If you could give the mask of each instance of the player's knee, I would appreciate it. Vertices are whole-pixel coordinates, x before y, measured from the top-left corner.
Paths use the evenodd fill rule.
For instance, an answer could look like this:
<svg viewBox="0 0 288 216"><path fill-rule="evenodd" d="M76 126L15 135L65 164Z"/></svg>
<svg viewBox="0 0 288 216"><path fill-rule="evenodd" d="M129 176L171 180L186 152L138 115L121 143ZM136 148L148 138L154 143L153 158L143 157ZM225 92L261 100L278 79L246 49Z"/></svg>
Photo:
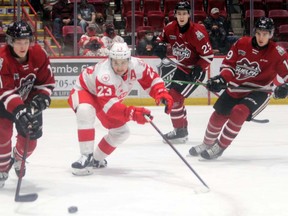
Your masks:
<svg viewBox="0 0 288 216"><path fill-rule="evenodd" d="M89 104L80 104L77 108L77 110L76 114L78 127L80 127L85 126L87 129L87 125L89 127L94 127L94 124L96 115L95 110L93 106Z"/></svg>
<svg viewBox="0 0 288 216"><path fill-rule="evenodd" d="M122 126L118 128L110 129L108 135L108 136L111 141L111 143L122 143L126 140L127 140L130 135L130 130L126 123L125 125Z"/></svg>
<svg viewBox="0 0 288 216"><path fill-rule="evenodd" d="M174 89L171 89L169 92L169 93L173 99L174 102L173 107L174 108L180 107L183 106L184 102L184 97L178 92Z"/></svg>
<svg viewBox="0 0 288 216"><path fill-rule="evenodd" d="M243 104L239 104L239 105L234 106L231 112L231 120L233 117L234 121L235 122L236 122L240 124L244 123L248 116L249 116L250 112L249 108Z"/></svg>

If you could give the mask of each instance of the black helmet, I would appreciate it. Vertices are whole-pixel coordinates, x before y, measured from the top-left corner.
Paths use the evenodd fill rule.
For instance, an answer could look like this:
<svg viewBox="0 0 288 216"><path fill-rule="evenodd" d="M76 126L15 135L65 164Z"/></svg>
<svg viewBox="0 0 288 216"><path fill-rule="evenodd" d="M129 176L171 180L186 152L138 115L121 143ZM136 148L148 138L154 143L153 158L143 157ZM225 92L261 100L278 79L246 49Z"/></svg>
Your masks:
<svg viewBox="0 0 288 216"><path fill-rule="evenodd" d="M255 29L266 30L270 32L271 33L273 33L275 28L274 25L273 19L266 17L261 17L260 19L256 21L255 25Z"/></svg>
<svg viewBox="0 0 288 216"><path fill-rule="evenodd" d="M32 40L33 36L33 33L31 28L29 24L26 22L22 20L13 23L8 26L6 33L8 43L11 45L14 40L17 39L24 39L26 38Z"/></svg>
<svg viewBox="0 0 288 216"><path fill-rule="evenodd" d="M190 3L187 1L181 1L176 4L174 12L176 13L177 10L187 10L189 12L191 9Z"/></svg>

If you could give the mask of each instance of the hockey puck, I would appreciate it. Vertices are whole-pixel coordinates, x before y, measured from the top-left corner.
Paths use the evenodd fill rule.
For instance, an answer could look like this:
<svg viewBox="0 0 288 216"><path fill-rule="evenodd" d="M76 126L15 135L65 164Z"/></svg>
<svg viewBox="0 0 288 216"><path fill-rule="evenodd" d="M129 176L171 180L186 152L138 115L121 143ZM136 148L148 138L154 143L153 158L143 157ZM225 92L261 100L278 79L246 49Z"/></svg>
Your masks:
<svg viewBox="0 0 288 216"><path fill-rule="evenodd" d="M68 212L71 213L76 213L78 210L77 206L71 206L68 208Z"/></svg>

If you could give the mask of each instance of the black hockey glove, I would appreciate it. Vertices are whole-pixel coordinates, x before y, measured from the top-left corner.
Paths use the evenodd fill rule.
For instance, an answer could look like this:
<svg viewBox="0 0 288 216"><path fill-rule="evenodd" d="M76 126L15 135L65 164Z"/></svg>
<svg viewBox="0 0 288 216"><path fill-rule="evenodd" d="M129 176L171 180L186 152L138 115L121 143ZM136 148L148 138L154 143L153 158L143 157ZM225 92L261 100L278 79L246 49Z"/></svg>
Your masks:
<svg viewBox="0 0 288 216"><path fill-rule="evenodd" d="M167 48L166 43L160 42L161 43L157 43L154 48L153 51L154 49L154 55L158 56L161 60L165 58L166 58L166 56Z"/></svg>
<svg viewBox="0 0 288 216"><path fill-rule="evenodd" d="M276 98L283 99L287 97L288 93L288 87L286 83L285 83L281 85L276 87L274 91L274 98Z"/></svg>
<svg viewBox="0 0 288 216"><path fill-rule="evenodd" d="M219 92L223 89L226 89L227 87L227 83L224 78L220 75L218 75L209 79L208 80L206 84L206 88L210 91L215 92Z"/></svg>
<svg viewBox="0 0 288 216"><path fill-rule="evenodd" d="M35 95L30 103L30 106L34 108L36 112L40 112L44 110L50 106L51 100L49 96L44 94L37 94L39 95Z"/></svg>
<svg viewBox="0 0 288 216"><path fill-rule="evenodd" d="M198 79L200 79L203 73L203 70L201 66L197 65L193 68L192 69L190 74L189 74L190 76L189 81L193 82L197 82Z"/></svg>
<svg viewBox="0 0 288 216"><path fill-rule="evenodd" d="M21 129L22 129L25 134L30 134L30 137L32 140L35 135L40 129L40 125L36 118L31 114L31 111L29 107L25 105L20 105L13 111L14 117L15 115L16 124L19 124Z"/></svg>

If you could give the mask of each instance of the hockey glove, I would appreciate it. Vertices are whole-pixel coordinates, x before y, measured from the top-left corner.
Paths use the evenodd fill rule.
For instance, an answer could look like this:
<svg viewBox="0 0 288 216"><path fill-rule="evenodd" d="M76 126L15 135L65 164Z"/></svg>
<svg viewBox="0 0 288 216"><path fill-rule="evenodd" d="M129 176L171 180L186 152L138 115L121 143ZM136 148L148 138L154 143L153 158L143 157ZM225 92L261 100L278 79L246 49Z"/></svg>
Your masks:
<svg viewBox="0 0 288 216"><path fill-rule="evenodd" d="M157 44L156 44L154 48L154 55L158 56L161 60L165 58L166 58L166 56L167 48L166 43L161 42Z"/></svg>
<svg viewBox="0 0 288 216"><path fill-rule="evenodd" d="M30 137L32 140L35 135L40 129L40 125L36 118L35 119L31 113L31 112L30 108L25 105L20 105L13 111L14 117L15 115L16 124L18 123L25 134L30 134Z"/></svg>
<svg viewBox="0 0 288 216"><path fill-rule="evenodd" d="M35 95L30 103L31 108L32 107L39 112L43 111L44 110L50 106L51 100L49 96L44 94L37 94L39 95Z"/></svg>
<svg viewBox="0 0 288 216"><path fill-rule="evenodd" d="M193 68L192 69L190 75L189 73L190 78L189 76L189 81L196 82L197 82L198 79L200 79L203 73L203 68L202 70L201 66L197 65Z"/></svg>
<svg viewBox="0 0 288 216"><path fill-rule="evenodd" d="M223 89L226 89L227 87L227 83L224 78L220 75L218 75L209 79L208 80L206 84L206 88L210 91L215 92L219 92Z"/></svg>
<svg viewBox="0 0 288 216"><path fill-rule="evenodd" d="M173 99L166 89L159 89L156 95L155 96L155 100L157 105L161 105L159 104L162 103L165 105L165 112L166 114L170 114L172 109L173 103L174 103Z"/></svg>
<svg viewBox="0 0 288 216"><path fill-rule="evenodd" d="M276 98L283 99L287 97L288 93L288 87L286 83L285 83L281 85L276 87L274 91L274 98Z"/></svg>
<svg viewBox="0 0 288 216"><path fill-rule="evenodd" d="M126 108L126 112L125 113L127 120L133 120L137 122L139 124L144 124L149 122L150 121L145 118L145 114L147 117L148 115L151 120L154 118L150 115L151 113L151 111L142 107L138 107L130 106Z"/></svg>

